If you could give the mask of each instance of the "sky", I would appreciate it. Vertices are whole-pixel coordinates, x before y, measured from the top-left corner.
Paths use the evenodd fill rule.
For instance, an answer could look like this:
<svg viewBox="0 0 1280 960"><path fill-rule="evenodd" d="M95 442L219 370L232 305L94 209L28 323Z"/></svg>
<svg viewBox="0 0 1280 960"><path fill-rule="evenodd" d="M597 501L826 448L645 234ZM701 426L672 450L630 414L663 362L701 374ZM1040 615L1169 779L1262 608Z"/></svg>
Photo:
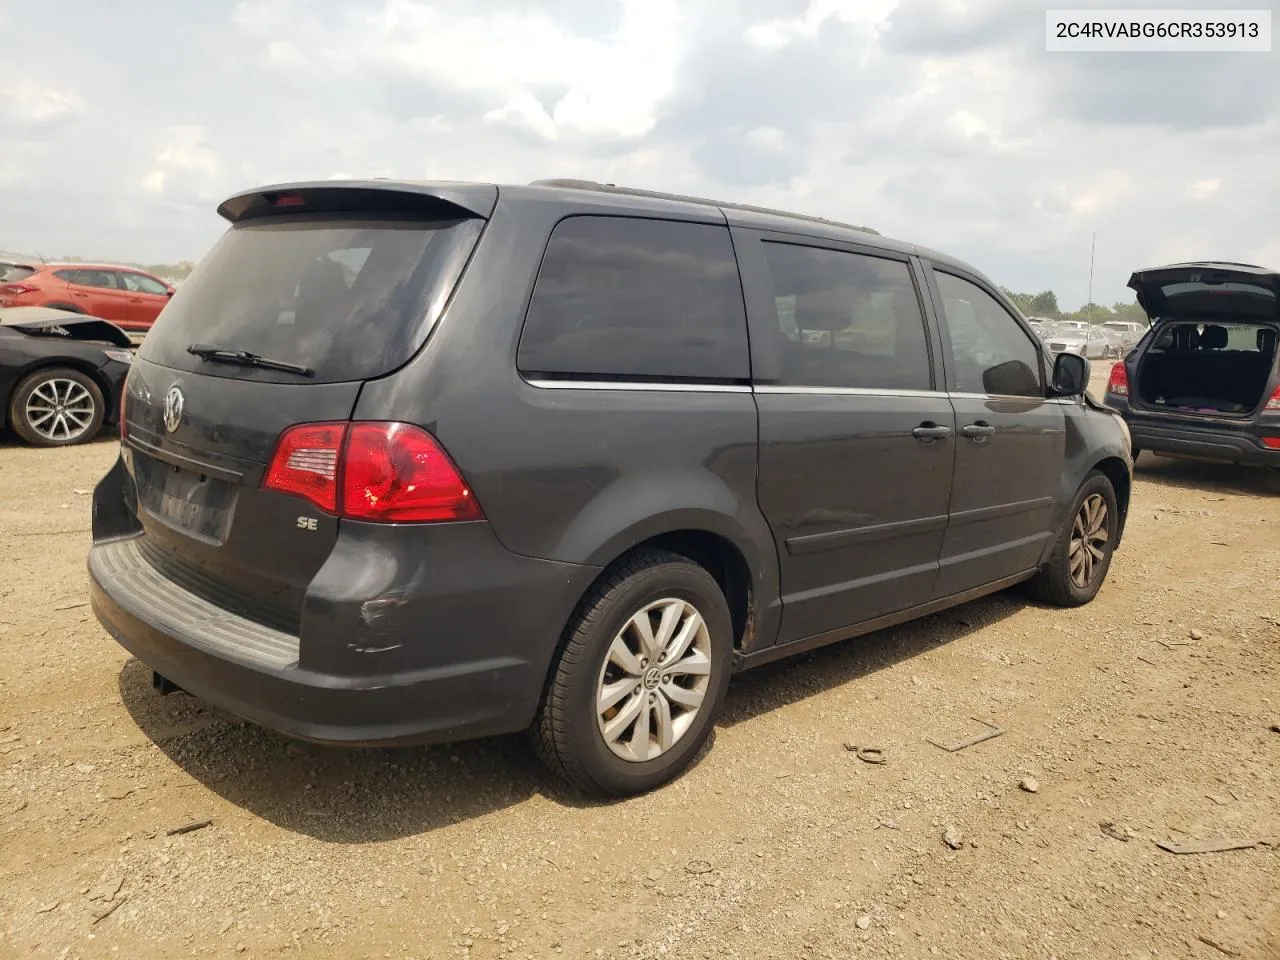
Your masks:
<svg viewBox="0 0 1280 960"><path fill-rule="evenodd" d="M47 0L39 6L0 0L6 33L31 17L37 42L6 43L0 67L0 249L146 262L198 259L224 229L215 206L240 188L330 176L523 182L546 177L574 177L773 206L855 223L968 260L1001 285L1020 291L1055 290L1067 310L1088 299L1091 237L1096 234L1095 301L1133 300L1124 283L1136 267L1207 257L1280 266L1280 52L1209 54L1073 54L1045 52L1045 4L1016 0L201 0ZM1196 8L1275 8L1277 0L1194 0ZM1164 7L1172 4L1095 0L1077 5L1098 8Z"/></svg>

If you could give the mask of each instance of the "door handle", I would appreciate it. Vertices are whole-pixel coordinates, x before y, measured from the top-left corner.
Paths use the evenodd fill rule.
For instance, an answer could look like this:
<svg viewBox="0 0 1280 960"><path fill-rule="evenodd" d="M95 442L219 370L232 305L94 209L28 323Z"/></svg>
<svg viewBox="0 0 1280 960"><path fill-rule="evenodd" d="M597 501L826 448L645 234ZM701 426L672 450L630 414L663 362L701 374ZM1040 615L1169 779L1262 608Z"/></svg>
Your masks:
<svg viewBox="0 0 1280 960"><path fill-rule="evenodd" d="M996 432L996 428L984 421L979 421L963 426L960 433L965 437L977 440L982 440Z"/></svg>
<svg viewBox="0 0 1280 960"><path fill-rule="evenodd" d="M926 421L912 430L913 437L923 441L928 442L949 437L953 432L951 427L939 425L931 421Z"/></svg>

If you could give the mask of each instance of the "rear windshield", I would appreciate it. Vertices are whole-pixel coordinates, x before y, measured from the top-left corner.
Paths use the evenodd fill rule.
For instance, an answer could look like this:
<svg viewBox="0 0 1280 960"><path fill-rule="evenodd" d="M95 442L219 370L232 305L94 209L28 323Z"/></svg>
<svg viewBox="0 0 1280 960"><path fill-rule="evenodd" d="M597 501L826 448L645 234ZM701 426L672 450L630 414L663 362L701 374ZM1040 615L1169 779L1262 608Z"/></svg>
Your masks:
<svg viewBox="0 0 1280 960"><path fill-rule="evenodd" d="M1161 287L1162 294L1167 298L1199 293L1216 293L1223 294L1234 293L1250 295L1275 300L1275 292L1266 286L1241 282L1226 282L1213 284L1200 281L1186 281L1166 284Z"/></svg>
<svg viewBox="0 0 1280 960"><path fill-rule="evenodd" d="M1193 350L1274 354L1277 340L1277 331L1274 326L1263 324L1236 323L1208 324L1192 322L1172 322L1163 325L1151 345L1152 352L1169 352Z"/></svg>
<svg viewBox="0 0 1280 960"><path fill-rule="evenodd" d="M26 278L36 273L35 268L29 266L17 265L13 265L0 263L0 282L15 282Z"/></svg>
<svg viewBox="0 0 1280 960"><path fill-rule="evenodd" d="M356 219L312 215L249 221L231 227L174 295L138 351L141 358L173 368L224 377L283 382L334 382L375 378L404 364L423 343L479 235L482 221L471 219L431 220ZM251 367L204 362L187 352L191 344L205 344L305 366L315 371L314 378Z"/></svg>

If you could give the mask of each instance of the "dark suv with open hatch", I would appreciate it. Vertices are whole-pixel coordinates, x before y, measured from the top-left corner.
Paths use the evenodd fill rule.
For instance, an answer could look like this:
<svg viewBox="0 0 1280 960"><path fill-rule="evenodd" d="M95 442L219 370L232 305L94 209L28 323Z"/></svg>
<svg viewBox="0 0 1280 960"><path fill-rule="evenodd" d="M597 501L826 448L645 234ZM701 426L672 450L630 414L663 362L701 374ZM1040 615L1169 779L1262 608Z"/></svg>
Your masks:
<svg viewBox="0 0 1280 960"><path fill-rule="evenodd" d="M1142 449L1161 454L1280 468L1280 372L1277 368L1277 343L1280 338L1280 273L1261 267L1236 263L1202 262L1177 264L1134 272L1129 283L1151 319L1151 328L1110 373L1106 402L1120 411L1130 427L1135 458Z"/></svg>
<svg viewBox="0 0 1280 960"><path fill-rule="evenodd" d="M1080 605L1096 595L1123 531L1132 475L1128 437L1121 419L1086 396L1088 361L1067 354L1052 362L1017 311L980 272L943 255L826 220L574 181L515 186L377 181L286 185L237 194L218 209L232 226L181 288L141 347L126 386L120 459L94 491L92 605L105 628L153 671L159 689L181 688L250 720L300 738L332 744L421 744L529 730L540 754L573 784L621 795L655 787L688 766L712 729L732 672L946 608L1027 580L1053 604Z"/></svg>

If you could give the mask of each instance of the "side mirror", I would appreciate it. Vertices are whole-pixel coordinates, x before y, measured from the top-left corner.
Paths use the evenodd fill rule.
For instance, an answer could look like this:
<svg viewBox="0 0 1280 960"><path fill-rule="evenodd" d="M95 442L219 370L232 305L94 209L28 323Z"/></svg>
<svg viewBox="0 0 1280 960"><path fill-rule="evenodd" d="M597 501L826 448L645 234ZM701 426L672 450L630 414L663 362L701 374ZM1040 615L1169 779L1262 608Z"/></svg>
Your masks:
<svg viewBox="0 0 1280 960"><path fill-rule="evenodd" d="M1061 353L1056 356L1053 369L1052 386L1055 394L1066 397L1078 397L1084 395L1090 380L1090 364L1086 357L1070 353Z"/></svg>

